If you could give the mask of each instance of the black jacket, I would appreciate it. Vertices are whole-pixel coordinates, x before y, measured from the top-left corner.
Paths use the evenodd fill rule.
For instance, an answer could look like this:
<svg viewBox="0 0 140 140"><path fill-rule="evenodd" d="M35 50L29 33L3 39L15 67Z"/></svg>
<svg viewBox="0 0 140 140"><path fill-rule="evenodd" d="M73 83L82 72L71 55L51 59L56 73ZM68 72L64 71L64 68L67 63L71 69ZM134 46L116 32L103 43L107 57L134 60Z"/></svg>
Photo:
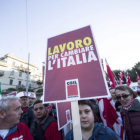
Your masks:
<svg viewBox="0 0 140 140"><path fill-rule="evenodd" d="M45 140L44 134L46 130L51 123L55 121L56 123L56 120L51 116L47 116L49 117L44 117L41 122L42 123L38 124L36 119L35 118L31 126L30 130L32 135L34 139L35 140Z"/></svg>

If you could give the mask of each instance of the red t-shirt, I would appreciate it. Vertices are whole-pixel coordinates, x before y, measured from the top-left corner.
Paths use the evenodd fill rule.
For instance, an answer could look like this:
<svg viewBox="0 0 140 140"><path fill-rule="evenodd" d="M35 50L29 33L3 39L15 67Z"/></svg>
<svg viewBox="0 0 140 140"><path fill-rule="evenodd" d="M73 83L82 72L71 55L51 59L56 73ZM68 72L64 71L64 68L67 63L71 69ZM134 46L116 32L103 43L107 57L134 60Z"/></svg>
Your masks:
<svg viewBox="0 0 140 140"><path fill-rule="evenodd" d="M28 127L23 123L21 123L21 122L16 125L18 126L11 129L10 130L8 134L8 136L6 136L5 140L33 140L33 138ZM4 140L1 138L0 136L0 140Z"/></svg>

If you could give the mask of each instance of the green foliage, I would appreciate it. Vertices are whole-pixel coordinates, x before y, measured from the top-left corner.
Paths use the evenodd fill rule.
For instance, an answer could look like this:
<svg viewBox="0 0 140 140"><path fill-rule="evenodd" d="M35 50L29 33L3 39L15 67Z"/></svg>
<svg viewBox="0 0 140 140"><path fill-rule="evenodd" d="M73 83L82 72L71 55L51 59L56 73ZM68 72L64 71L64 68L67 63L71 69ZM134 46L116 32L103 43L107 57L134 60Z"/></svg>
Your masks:
<svg viewBox="0 0 140 140"><path fill-rule="evenodd" d="M21 92L22 91L26 91L26 88L17 88L16 91ZM30 92L34 92L34 90L29 88L28 91Z"/></svg>
<svg viewBox="0 0 140 140"><path fill-rule="evenodd" d="M40 93L44 92L43 91L43 89L39 89L35 92Z"/></svg>
<svg viewBox="0 0 140 140"><path fill-rule="evenodd" d="M16 89L14 88L9 88L5 91L16 91Z"/></svg>
<svg viewBox="0 0 140 140"><path fill-rule="evenodd" d="M136 75L136 71L140 76L140 62L139 62L135 64L130 73L131 73L131 77L129 78L131 78L133 82L135 82L137 77Z"/></svg>
<svg viewBox="0 0 140 140"><path fill-rule="evenodd" d="M34 92L34 90L29 88L28 91L30 92Z"/></svg>
<svg viewBox="0 0 140 140"><path fill-rule="evenodd" d="M42 83L42 81L38 80L37 83L39 85L43 84Z"/></svg>

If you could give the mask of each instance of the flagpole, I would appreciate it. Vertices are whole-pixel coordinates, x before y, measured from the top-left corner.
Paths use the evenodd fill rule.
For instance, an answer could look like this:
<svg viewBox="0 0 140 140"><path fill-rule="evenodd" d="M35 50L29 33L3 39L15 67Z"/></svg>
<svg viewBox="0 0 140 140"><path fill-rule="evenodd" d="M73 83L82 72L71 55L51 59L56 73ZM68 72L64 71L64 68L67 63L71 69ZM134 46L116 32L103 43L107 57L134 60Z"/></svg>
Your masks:
<svg viewBox="0 0 140 140"><path fill-rule="evenodd" d="M28 16L27 13L28 15L27 11L28 5L27 4L27 0L26 1L26 40L27 50L29 49L28 38ZM27 75L26 88L26 92L28 96L29 82L29 67L30 55L29 50L28 52L28 60L27 71Z"/></svg>
<svg viewBox="0 0 140 140"><path fill-rule="evenodd" d="M1 94L1 81L0 83L0 96Z"/></svg>
<svg viewBox="0 0 140 140"><path fill-rule="evenodd" d="M26 92L28 96L28 94L29 82L29 65L30 57L30 53L28 53L28 64L27 71L27 75L26 88Z"/></svg>
<svg viewBox="0 0 140 140"><path fill-rule="evenodd" d="M116 84L119 85L117 81L118 79L113 71L112 71L115 78Z"/></svg>

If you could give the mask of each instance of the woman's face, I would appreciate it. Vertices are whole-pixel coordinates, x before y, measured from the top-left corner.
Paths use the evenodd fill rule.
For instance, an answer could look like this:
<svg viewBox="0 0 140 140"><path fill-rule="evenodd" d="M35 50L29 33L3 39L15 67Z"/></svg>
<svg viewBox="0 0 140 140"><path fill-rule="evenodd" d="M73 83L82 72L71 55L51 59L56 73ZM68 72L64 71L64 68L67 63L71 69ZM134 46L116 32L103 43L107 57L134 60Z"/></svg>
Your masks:
<svg viewBox="0 0 140 140"><path fill-rule="evenodd" d="M79 111L80 115L81 127L83 129L89 130L93 129L94 125L94 117L91 107L87 105L79 105Z"/></svg>
<svg viewBox="0 0 140 140"><path fill-rule="evenodd" d="M124 106L125 106L129 105L133 97L127 90L124 91L116 89L118 90L115 91L116 97L116 99Z"/></svg>

